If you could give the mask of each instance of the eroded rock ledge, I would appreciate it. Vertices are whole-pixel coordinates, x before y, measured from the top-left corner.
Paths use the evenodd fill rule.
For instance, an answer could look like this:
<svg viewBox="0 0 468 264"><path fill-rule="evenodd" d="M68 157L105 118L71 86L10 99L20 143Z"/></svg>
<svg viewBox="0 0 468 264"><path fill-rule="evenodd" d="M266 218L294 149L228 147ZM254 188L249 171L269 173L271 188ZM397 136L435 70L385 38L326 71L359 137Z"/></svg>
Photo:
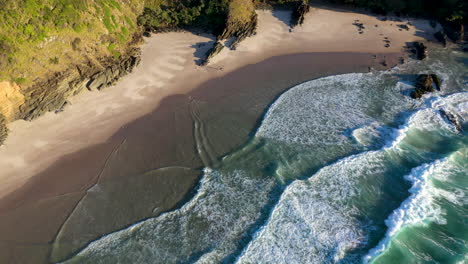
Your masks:
<svg viewBox="0 0 468 264"><path fill-rule="evenodd" d="M41 80L36 81L32 86L21 89L16 85L5 81L1 91L7 91L6 95L0 98L1 103L0 112L0 146L5 139L8 131L6 124L17 119L32 120L48 112L60 110L67 104L67 100L70 96L78 94L84 89L95 90L100 90L113 84L121 77L131 72L140 63L140 48L133 47L128 49L128 51L117 59L112 57L107 57L98 61L88 60L88 63L74 66L62 72L56 73ZM11 89L2 89L6 87Z"/></svg>

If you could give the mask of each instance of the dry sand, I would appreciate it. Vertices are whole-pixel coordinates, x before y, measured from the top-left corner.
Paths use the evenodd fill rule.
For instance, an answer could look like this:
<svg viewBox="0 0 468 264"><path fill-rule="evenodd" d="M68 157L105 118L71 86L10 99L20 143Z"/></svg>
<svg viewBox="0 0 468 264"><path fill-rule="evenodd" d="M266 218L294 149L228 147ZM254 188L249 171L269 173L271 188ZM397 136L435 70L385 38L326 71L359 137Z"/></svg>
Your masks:
<svg viewBox="0 0 468 264"><path fill-rule="evenodd" d="M225 49L207 66L201 67L196 64L213 43L212 36L185 32L157 34L147 39L143 49L142 62L133 73L125 77L115 86L100 92L86 92L71 99L72 103L62 114L50 113L32 122L18 121L10 125L11 133L4 146L0 147L0 215L0 231L4 238L0 243L0 260L10 261L26 255L39 259L61 260L93 239L144 218L154 216L171 209L190 194L204 166L216 166L217 158L237 147L244 142L267 106L278 94L297 83L321 76L356 71L365 71L370 66L377 68L385 58L389 67L396 64L406 43L432 35L432 29L426 21L411 21L410 31L400 30L396 25L404 22L382 21L372 16L337 10L315 8L307 15L305 24L291 32L285 22L289 22L289 11L259 11L259 23L258 34L242 42L236 51ZM353 24L356 19L366 27L361 35ZM384 47L384 36L391 40L390 47ZM28 263L28 258L21 258L21 262ZM286 54L290 56L267 58Z"/></svg>

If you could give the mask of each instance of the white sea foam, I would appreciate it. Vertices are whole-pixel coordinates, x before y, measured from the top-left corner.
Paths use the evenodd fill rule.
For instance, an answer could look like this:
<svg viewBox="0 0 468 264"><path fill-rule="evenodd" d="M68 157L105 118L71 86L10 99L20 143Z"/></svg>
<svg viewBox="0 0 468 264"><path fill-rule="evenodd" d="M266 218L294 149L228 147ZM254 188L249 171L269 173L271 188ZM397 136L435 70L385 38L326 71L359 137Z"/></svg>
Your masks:
<svg viewBox="0 0 468 264"><path fill-rule="evenodd" d="M383 153L373 151L347 158L322 169L306 181L296 181L286 189L274 210L267 224L257 232L254 238L239 258L237 263L334 263L339 261L351 250L366 243L367 238L362 226L353 216L359 213L359 209L355 207L352 201L361 195L363 190L356 183L382 171L383 165Z"/></svg>
<svg viewBox="0 0 468 264"><path fill-rule="evenodd" d="M371 123L375 121L375 116L379 115L386 119L405 108L404 97L398 93L399 89L395 85L396 81L387 82L382 74L346 74L323 78L299 85L291 89L280 97L269 109L262 124L257 132L257 136L289 143L296 143L304 145L315 145L318 141L322 144L344 142L348 139L343 133L344 129ZM381 97L385 97L385 101L380 101Z"/></svg>

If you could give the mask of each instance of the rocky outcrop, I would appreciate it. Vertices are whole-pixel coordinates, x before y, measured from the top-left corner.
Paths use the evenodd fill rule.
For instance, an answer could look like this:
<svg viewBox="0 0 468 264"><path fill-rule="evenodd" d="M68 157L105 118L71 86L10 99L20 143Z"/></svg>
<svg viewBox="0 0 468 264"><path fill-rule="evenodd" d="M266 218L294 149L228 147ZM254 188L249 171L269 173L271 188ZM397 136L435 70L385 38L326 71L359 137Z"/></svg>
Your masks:
<svg viewBox="0 0 468 264"><path fill-rule="evenodd" d="M123 60L118 64L112 64L104 69L91 76L86 86L89 90L100 90L113 84L121 77L131 72L135 66L140 63L140 59L139 54L132 54Z"/></svg>
<svg viewBox="0 0 468 264"><path fill-rule="evenodd" d="M6 138L8 134L8 132L7 123L5 118L4 115L0 114L0 146L3 143Z"/></svg>
<svg viewBox="0 0 468 264"><path fill-rule="evenodd" d="M447 38L446 34L442 31L439 31L435 33L434 36L437 40L438 41L444 46L442 47L446 47L447 43Z"/></svg>
<svg viewBox="0 0 468 264"><path fill-rule="evenodd" d="M433 74L422 74L417 77L417 78L415 86L415 90L411 93L411 97L415 99L421 98L424 94L428 93L433 92L436 90L440 90L441 86L441 80L437 75Z"/></svg>
<svg viewBox="0 0 468 264"><path fill-rule="evenodd" d="M242 23L238 21L232 22L228 20L225 28L218 38L220 40L228 39L233 37L235 39L230 46L231 49L236 49L239 43L248 37L254 35L256 32L258 21L256 12L254 12L246 23Z"/></svg>
<svg viewBox="0 0 468 264"><path fill-rule="evenodd" d="M201 63L202 66L209 64L210 60L216 55L221 52L224 47L223 43L220 42L222 41L217 41L213 47L206 52L205 58Z"/></svg>
<svg viewBox="0 0 468 264"><path fill-rule="evenodd" d="M457 115L450 112L443 110L445 109L440 109L440 111L441 115L454 125L458 132L462 132L463 128L461 119L462 118Z"/></svg>
<svg viewBox="0 0 468 264"><path fill-rule="evenodd" d="M410 45L411 51L415 56L416 59L421 60L425 59L427 56L427 47L421 42L413 42L411 46Z"/></svg>
<svg viewBox="0 0 468 264"><path fill-rule="evenodd" d="M45 81L38 81L33 86L29 87L23 91L24 99L24 103L19 109L19 118L27 120L31 120L36 118L47 112L59 110L63 108L66 103L67 98L78 93L86 88L90 90L100 90L116 82L119 78L133 70L140 60L139 55L139 49L131 49L128 53L117 60L112 58L103 59L100 63L90 63L74 67L60 73L56 73Z"/></svg>
<svg viewBox="0 0 468 264"><path fill-rule="evenodd" d="M303 0L294 8L291 17L291 27L299 26L303 24L305 19L305 15L310 11L310 7L309 2L308 0Z"/></svg>

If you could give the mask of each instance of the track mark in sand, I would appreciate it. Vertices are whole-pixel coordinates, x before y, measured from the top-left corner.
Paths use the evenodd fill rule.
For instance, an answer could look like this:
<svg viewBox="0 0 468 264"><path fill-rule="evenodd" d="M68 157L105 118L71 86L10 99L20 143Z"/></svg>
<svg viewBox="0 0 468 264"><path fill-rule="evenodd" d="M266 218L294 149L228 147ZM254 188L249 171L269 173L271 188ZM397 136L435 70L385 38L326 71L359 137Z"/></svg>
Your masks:
<svg viewBox="0 0 468 264"><path fill-rule="evenodd" d="M173 56L168 60L172 60L177 62L178 63L183 64L188 61L187 60L187 59L181 56L173 55L175 56Z"/></svg>
<svg viewBox="0 0 468 264"><path fill-rule="evenodd" d="M185 68L184 66L172 63L168 63L162 66L165 68L167 68L171 70L177 71L181 71Z"/></svg>
<svg viewBox="0 0 468 264"><path fill-rule="evenodd" d="M159 67L159 69L152 72L153 76L155 76L157 78L164 79L166 80L171 79L175 77L175 74L171 73L172 72L161 70Z"/></svg>
<svg viewBox="0 0 468 264"><path fill-rule="evenodd" d="M197 150L200 157L205 167L209 167L211 168L215 165L217 160L215 155L211 153L211 149L209 141L206 135L205 125L199 113L198 104L202 103L204 102L197 101L191 97L190 106L190 112L192 117L194 128L194 137Z"/></svg>
<svg viewBox="0 0 468 264"><path fill-rule="evenodd" d="M112 103L114 104L107 104L104 106L99 107L95 110L96 114L97 115L101 115L107 112L110 112L123 106L123 105L116 103Z"/></svg>
<svg viewBox="0 0 468 264"><path fill-rule="evenodd" d="M36 140L32 145L37 148L42 148L48 145L49 143L45 141L41 140Z"/></svg>

